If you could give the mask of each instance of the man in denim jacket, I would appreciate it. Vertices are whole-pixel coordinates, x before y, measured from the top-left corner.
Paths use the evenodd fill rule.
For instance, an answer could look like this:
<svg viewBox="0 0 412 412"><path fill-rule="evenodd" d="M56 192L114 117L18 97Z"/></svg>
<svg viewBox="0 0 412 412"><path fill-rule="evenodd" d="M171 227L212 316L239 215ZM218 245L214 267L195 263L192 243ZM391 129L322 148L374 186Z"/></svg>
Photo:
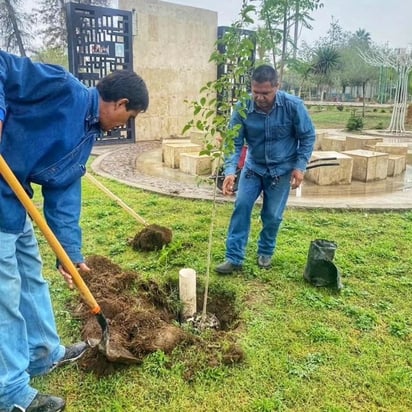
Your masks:
<svg viewBox="0 0 412 412"><path fill-rule="evenodd" d="M268 65L261 65L253 71L251 87L251 97L242 108L241 102L236 106L231 119L230 128L237 126L239 130L234 142L235 152L225 159L225 178L222 189L223 195L234 195L234 187L236 166L244 144L247 143L248 151L244 167L240 176L235 205L229 226L226 244L226 261L215 268L216 272L223 274L230 274L242 268L250 229L251 215L254 204L261 193L263 193L263 203L261 211L262 229L258 240L257 263L259 267L269 269L275 249L277 236L290 190L298 187L302 182L307 163L311 156L315 140L315 131L308 113L301 99L278 90L278 78L276 70Z"/></svg>
<svg viewBox="0 0 412 412"><path fill-rule="evenodd" d="M82 270L88 270L81 252L81 230L79 226L81 203L81 181L93 144L100 133L122 125L148 108L148 93L144 81L135 73L128 71L117 71L102 79L95 88L88 88L61 67L37 63L0 51L0 152L28 194L33 195L32 182L41 185L44 202L43 207L46 220L72 261ZM57 332L47 284L42 275L42 264L31 221L22 205L4 179L0 177L0 411L50 412L64 410L65 403L63 399L38 393L30 384L30 377L47 373L56 366L78 359L88 347L83 341L69 347L62 346ZM65 268L59 265L59 270L71 288L74 283Z"/></svg>

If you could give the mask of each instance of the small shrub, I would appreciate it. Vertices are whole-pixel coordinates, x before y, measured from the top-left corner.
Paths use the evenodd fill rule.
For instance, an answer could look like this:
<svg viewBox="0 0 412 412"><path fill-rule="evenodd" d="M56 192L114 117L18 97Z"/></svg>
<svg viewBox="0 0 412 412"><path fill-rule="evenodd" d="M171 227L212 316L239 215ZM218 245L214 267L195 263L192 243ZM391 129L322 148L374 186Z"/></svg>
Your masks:
<svg viewBox="0 0 412 412"><path fill-rule="evenodd" d="M336 106L337 110L342 112L344 108L345 107L341 104L342 105L338 105Z"/></svg>
<svg viewBox="0 0 412 412"><path fill-rule="evenodd" d="M385 109L381 109L381 113L386 113L386 110Z"/></svg>
<svg viewBox="0 0 412 412"><path fill-rule="evenodd" d="M356 115L356 114L355 110L353 110L351 115L350 118L349 118L346 126L348 131L358 131L362 130L363 126L363 121L362 117Z"/></svg>
<svg viewBox="0 0 412 412"><path fill-rule="evenodd" d="M377 112L377 108L375 108L374 107L373 112Z"/></svg>

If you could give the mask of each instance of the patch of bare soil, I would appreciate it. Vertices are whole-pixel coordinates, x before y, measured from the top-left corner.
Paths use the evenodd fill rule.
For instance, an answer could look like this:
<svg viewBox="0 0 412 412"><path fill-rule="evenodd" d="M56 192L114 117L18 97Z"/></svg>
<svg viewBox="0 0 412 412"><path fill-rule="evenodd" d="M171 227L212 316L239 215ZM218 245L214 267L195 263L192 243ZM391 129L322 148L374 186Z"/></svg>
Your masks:
<svg viewBox="0 0 412 412"><path fill-rule="evenodd" d="M220 364L236 364L244 359L243 351L236 342L236 333L229 329L236 324L236 313L233 305L228 302L227 296L217 297L210 296L208 310L212 311L219 320L221 329L217 331L213 330L206 334L207 338L189 328L182 328L177 321L180 316L176 313L178 305L174 301L174 309L171 304L175 298L171 297L167 287L161 287L153 281L142 281L137 273L123 271L120 266L101 256L92 256L87 259L87 264L92 271L82 273L82 277L101 308L109 324L110 346L128 350L136 359L136 363L140 362L149 354L159 350L169 354L178 346L193 353L200 350L203 354L202 359L206 359L209 366L216 366ZM79 362L80 367L99 376L105 376L128 366L121 362L111 362L95 347L89 350ZM82 323L82 338L86 340L102 338L101 328L85 303L81 301L73 311ZM195 359L192 365L185 356L187 379L191 379L199 366Z"/></svg>

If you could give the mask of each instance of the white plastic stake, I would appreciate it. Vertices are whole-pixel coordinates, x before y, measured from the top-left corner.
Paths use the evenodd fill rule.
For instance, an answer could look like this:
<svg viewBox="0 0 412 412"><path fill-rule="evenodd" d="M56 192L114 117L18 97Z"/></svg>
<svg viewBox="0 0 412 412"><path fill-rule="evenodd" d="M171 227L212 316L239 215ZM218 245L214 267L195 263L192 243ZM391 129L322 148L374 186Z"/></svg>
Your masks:
<svg viewBox="0 0 412 412"><path fill-rule="evenodd" d="M179 295L180 299L183 304L183 308L182 313L184 319L193 316L196 312L196 270L189 268L184 268L179 271Z"/></svg>

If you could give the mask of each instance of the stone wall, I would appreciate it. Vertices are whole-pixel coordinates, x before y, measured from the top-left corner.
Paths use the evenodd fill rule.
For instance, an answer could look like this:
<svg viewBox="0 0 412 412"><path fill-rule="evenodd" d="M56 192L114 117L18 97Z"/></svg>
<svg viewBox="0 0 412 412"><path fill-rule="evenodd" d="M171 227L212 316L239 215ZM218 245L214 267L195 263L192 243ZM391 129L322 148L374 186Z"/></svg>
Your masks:
<svg viewBox="0 0 412 412"><path fill-rule="evenodd" d="M131 11L135 8L137 24L133 41L134 65L134 70L142 76L147 84L150 96L150 104L147 113L139 115L136 124L136 140L158 140L174 135L179 135L187 121L192 118L192 113L185 100L191 101L198 98L199 89L207 82L216 79L216 65L208 61L213 50L217 34L217 12L155 0L119 0L119 9Z"/></svg>

